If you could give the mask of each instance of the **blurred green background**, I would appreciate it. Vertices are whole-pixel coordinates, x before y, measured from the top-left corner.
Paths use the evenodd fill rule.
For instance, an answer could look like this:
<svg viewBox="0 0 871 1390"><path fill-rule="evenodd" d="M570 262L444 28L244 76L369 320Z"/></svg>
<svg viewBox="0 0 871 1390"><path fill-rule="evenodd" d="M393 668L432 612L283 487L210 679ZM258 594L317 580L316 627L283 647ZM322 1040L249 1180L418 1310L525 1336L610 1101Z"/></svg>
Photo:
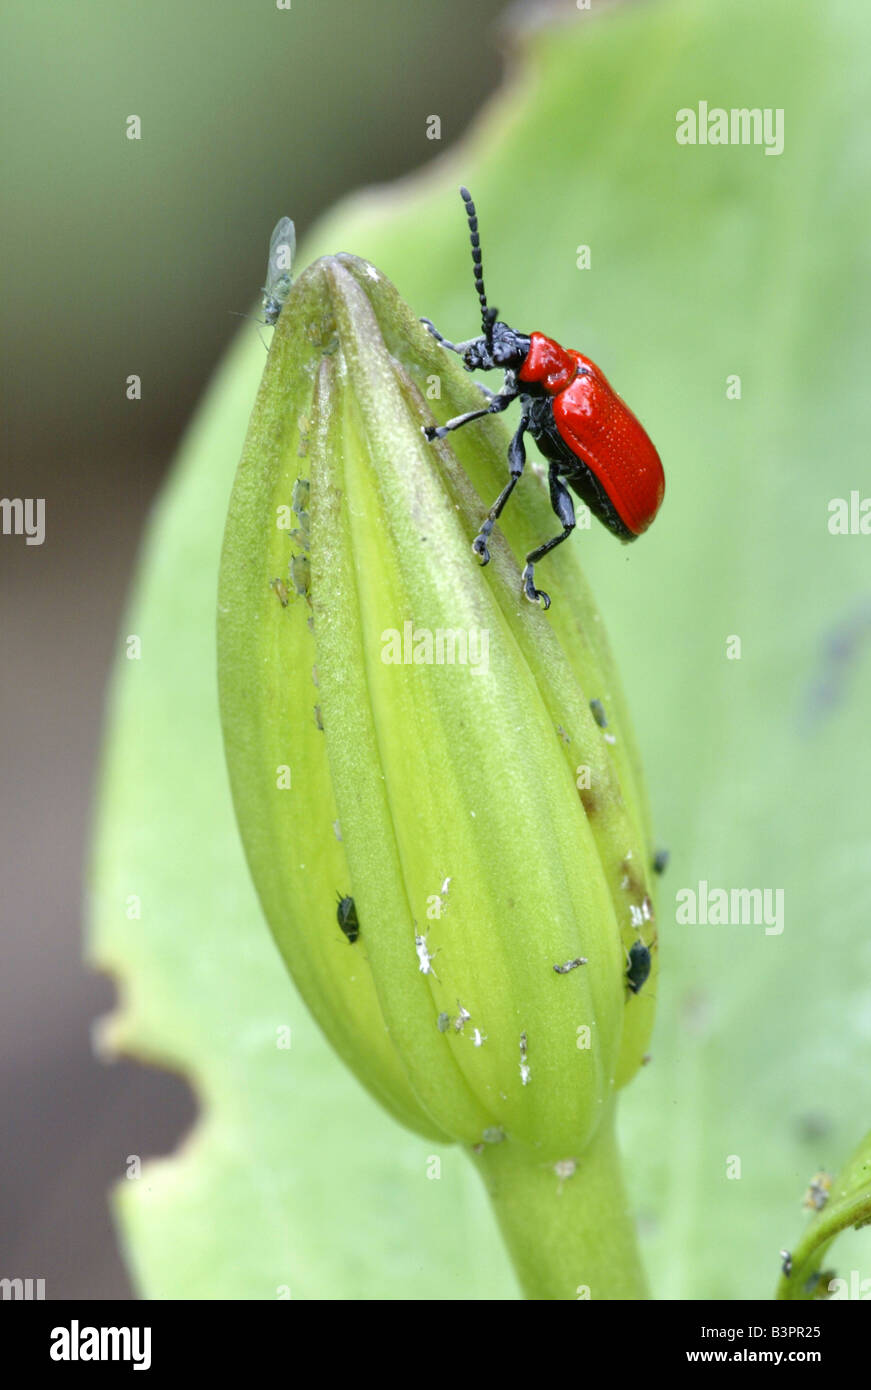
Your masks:
<svg viewBox="0 0 871 1390"><path fill-rule="evenodd" d="M102 1220L100 1189L131 1153L167 1152L192 1111L181 1088L162 1075L88 1069L83 1022L110 992L78 974L75 919L84 785L96 738L101 687L144 507L230 326L226 311L249 307L275 217L289 211L300 228L340 192L415 168L446 148L445 166L331 213L302 245L303 257L344 248L373 259L414 306L460 337L475 326L457 183L467 179L480 206L490 295L518 328L540 327L596 358L648 427L666 463L667 499L653 531L628 551L597 527L549 559L556 568L582 556L617 654L645 761L659 840L673 851L660 902L662 963L652 1061L622 1098L621 1125L629 1183L658 1297L765 1298L803 1224L802 1193L816 1167L837 1168L869 1125L871 949L864 906L871 877L871 752L865 724L871 643L870 538L828 533L828 502L867 486L868 395L859 372L869 350L869 109L864 61L871 18L857 0L810 6L653 0L582 15L569 4L552 30L538 6L520 7L527 36L510 85L459 151L449 150L499 72L499 44L485 6L412 15L385 5L333 9L291 12L312 28L275 39L289 16L188 8L180 34L174 12L115 10L83 40L81 24L42 61L32 38L4 139L17 141L12 166L30 179L10 234L19 316L3 337L11 493L49 497L48 538L41 550L4 545L9 713L10 825L16 872L10 940L17 1004L4 1057L18 1131L8 1200L18 1229L14 1258L51 1273L66 1293L116 1290L121 1278ZM221 519L264 349L246 324L158 517L134 620L153 643L154 660L121 686L97 909L96 954L128 977L132 1000L114 1041L191 1070L211 1107L194 1147L125 1188L121 1206L142 1290L263 1296L292 1249L294 1296L512 1296L480 1191L461 1154L445 1157L445 1183L420 1182L425 1147L370 1108L299 1012L253 911L222 789L208 647ZM674 113L698 103L785 109L786 150L677 146ZM676 927L673 894L698 885L784 889L786 929ZM263 1039L263 1018L290 1008L298 1031L295 1127L282 1129L286 1084ZM146 937L131 938L117 905L133 871L170 905ZM869 1272L868 1230L839 1243L836 1265ZM73 1260L98 1228L104 1238L87 1281ZM121 126L130 110L144 116L146 140L129 150ZM127 372L143 372L144 402L123 402ZM442 148L425 141L425 116L442 114ZM78 229L50 262L51 227ZM252 1151L262 1160L255 1199L244 1179ZM171 891L183 846L197 870ZM164 763L188 792L166 800ZM592 271L575 268L579 243L592 246ZM217 1231L208 1214L231 1209L235 1222ZM741 375L741 400L726 399L729 374ZM742 638L741 660L726 660L729 636ZM90 93L112 73L95 116ZM147 132L162 122L159 162Z"/></svg>

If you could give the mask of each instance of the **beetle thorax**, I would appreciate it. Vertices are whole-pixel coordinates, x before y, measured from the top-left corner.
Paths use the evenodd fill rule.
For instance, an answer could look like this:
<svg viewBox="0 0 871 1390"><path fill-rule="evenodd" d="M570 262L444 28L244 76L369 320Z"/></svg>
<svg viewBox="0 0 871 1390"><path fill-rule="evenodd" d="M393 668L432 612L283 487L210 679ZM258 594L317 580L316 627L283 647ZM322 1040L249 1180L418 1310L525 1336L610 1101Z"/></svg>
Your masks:
<svg viewBox="0 0 871 1390"><path fill-rule="evenodd" d="M535 332L531 335L529 351L518 374L518 379L523 383L536 385L547 394L554 395L565 389L578 373L578 356L565 349L558 343L542 334Z"/></svg>

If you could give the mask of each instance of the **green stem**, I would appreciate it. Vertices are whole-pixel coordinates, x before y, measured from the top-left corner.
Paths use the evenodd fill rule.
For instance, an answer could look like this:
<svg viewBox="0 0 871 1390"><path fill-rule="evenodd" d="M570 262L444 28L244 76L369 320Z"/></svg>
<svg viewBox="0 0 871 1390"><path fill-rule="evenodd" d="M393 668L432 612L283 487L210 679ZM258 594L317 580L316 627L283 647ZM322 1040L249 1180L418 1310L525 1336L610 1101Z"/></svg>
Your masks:
<svg viewBox="0 0 871 1390"><path fill-rule="evenodd" d="M495 1213L526 1297L537 1300L638 1300L649 1296L621 1174L612 1109L579 1159L573 1176L560 1180L551 1164L543 1164L530 1149L510 1141L488 1146L476 1158L493 1204Z"/></svg>

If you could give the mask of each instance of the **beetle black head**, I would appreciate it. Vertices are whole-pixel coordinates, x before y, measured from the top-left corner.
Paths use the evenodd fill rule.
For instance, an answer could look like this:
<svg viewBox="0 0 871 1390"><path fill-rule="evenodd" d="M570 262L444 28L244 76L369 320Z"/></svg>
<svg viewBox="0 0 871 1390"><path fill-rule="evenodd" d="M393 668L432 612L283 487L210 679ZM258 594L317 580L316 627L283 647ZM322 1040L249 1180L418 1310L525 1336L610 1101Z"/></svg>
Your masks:
<svg viewBox="0 0 871 1390"><path fill-rule="evenodd" d="M464 202L469 226L472 249L474 279L482 314L482 336L467 343L463 352L464 365L468 371L489 370L495 368L516 369L521 366L529 351L530 341L529 336L518 333L497 318L498 310L488 306L483 280L482 257L476 209L468 189L462 186L460 192Z"/></svg>
<svg viewBox="0 0 871 1390"><path fill-rule="evenodd" d="M519 369L525 360L530 348L530 338L514 330L504 323L498 321L493 323L489 335L482 336L468 343L463 354L464 367L469 371L486 370L501 368L508 370Z"/></svg>

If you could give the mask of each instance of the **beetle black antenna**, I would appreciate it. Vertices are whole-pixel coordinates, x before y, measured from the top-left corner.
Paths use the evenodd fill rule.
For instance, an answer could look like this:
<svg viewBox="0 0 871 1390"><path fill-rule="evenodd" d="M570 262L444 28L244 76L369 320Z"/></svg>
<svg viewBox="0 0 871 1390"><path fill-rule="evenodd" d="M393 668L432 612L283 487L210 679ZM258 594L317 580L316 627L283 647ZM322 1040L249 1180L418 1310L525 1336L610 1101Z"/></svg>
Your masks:
<svg viewBox="0 0 871 1390"><path fill-rule="evenodd" d="M481 249L476 208L468 189L462 185L460 191L465 207L469 227L472 250L474 281L481 308L483 333L488 345L492 347L492 327L499 311L488 307L483 278Z"/></svg>

